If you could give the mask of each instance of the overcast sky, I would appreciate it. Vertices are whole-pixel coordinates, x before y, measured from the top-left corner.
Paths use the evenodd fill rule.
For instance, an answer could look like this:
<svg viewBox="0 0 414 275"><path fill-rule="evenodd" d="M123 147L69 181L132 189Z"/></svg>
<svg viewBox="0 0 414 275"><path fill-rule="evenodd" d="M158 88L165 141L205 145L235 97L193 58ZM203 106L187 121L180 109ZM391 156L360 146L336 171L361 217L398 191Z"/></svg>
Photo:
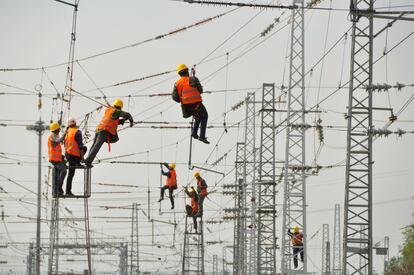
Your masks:
<svg viewBox="0 0 414 275"><path fill-rule="evenodd" d="M82 122L86 114L91 113L87 129L91 137L102 112L95 111L104 94L111 101L120 96L136 121L146 122L119 132L120 142L111 145L111 153L105 144L98 155L99 159L112 158L117 161L176 162L180 188L194 182L187 165L189 154L189 129L152 129L161 122L170 122L172 126L185 126L189 120L182 119L180 106L167 97L148 95L171 92L176 76L175 72L120 85L115 84L173 70L178 63L197 64L196 73L207 91L229 90L225 93L204 94L204 101L209 114L209 123L217 128L207 130L210 146L195 141L191 158L195 165L204 165L227 175L223 179L220 174L202 171L211 192L205 203L205 221L222 222L225 208L233 205L232 199L221 194L223 184L231 184L234 180L235 143L243 141L245 106L223 114L244 99L246 92L256 92L256 100L261 98L262 83L276 83L276 95L280 94L279 86L288 85L289 11L277 10L239 9L156 0L146 1L81 0L78 13L75 54L73 88L90 98L73 95L70 114ZM25 129L24 125L32 124L41 117L47 123L58 118L62 101L52 99L65 88L66 65L49 67L68 61L73 8L54 1L2 0L0 6L0 130L1 136L0 185L4 191L0 196L5 214L4 222L0 227L0 243L9 243L9 248L0 248L0 257L9 263L0 265L0 271L14 270L24 272L29 243L36 238L37 136ZM125 242L129 240L131 203L140 203L139 216L141 271L164 272L181 269L181 247L183 240L185 199L182 191L176 194L176 210L170 212L168 199L158 204L160 180L159 165L116 164L107 159L92 169L92 196L89 203L93 241ZM344 202L346 131L346 111L348 91L345 87L320 104L325 141L320 154L314 157L320 146L313 128L306 132L306 163L336 167L321 170L319 175L307 179L308 270L320 274L321 260L322 224L328 223L333 237L334 204ZM375 244L389 235L392 255L397 255L402 239L402 228L412 221L414 135L407 134L401 137L393 135L375 140L373 147L373 238ZM346 11L313 11L306 11L305 58L307 72L324 54L325 39L329 50L339 39L339 42L324 60L322 74L320 62L306 78L306 104L310 108L349 80L350 34L345 36L351 25ZM374 65L373 83L414 84L412 70L414 41L411 35ZM217 253L221 269L224 246L232 245L233 224L228 222L205 224L205 242L220 241L214 245L206 245L206 271L212 271L212 256ZM398 22L374 41L374 59L379 58L413 31L413 22ZM46 132L43 136L42 191L42 243L48 244L51 195L48 185L47 136ZM392 108L396 115L413 94L413 87L407 87L399 91L392 89L388 92L374 93L374 107ZM389 129L414 131L414 106L408 105ZM116 256L94 256L94 267L100 271L116 271L120 259ZM61 214L82 217L83 205L81 200L63 200ZM73 229L84 225L69 223L61 226L64 238L82 237L82 231ZM184 31L157 39L153 38L224 13L221 17ZM284 160L284 141L286 134L283 130L276 137L276 159ZM387 111L374 111L374 124L377 129L383 127L391 114ZM84 258L77 258L77 264L61 262L60 269L80 271L86 266ZM347 9L349 1L325 0L319 6ZM376 7L407 5L412 1L377 0ZM75 178L74 193L83 192L82 176L79 171ZM375 271L383 272L382 257L374 256ZM281 21L263 37L259 35L278 17ZM374 21L376 31L385 26L387 20L379 19ZM307 123L314 125L316 117L313 113L306 118ZM33 68L33 70L3 71L3 69ZM210 165L227 153L226 157L216 166ZM279 211L283 196L280 191L277 196ZM44 256L41 270L46 270L48 259ZM38 92L42 92L41 109L38 109ZM282 223L281 215L276 225L280 234ZM119 50L95 57L90 57L114 49ZM229 127L227 134L222 127L224 120ZM148 223L148 209L150 218L161 222ZM277 117L277 122L284 120L281 112ZM231 253L227 252L227 260L231 262ZM150 205L147 196L148 186L150 191ZM68 117L66 103L64 120ZM290 1L275 1L286 5ZM174 231L174 222L179 224Z"/></svg>

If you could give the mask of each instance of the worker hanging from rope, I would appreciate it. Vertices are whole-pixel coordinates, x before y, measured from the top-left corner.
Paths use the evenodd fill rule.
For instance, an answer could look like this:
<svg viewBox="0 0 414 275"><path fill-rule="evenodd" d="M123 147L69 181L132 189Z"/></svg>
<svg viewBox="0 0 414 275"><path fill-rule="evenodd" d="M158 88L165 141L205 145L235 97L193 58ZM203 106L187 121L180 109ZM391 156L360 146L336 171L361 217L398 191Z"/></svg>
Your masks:
<svg viewBox="0 0 414 275"><path fill-rule="evenodd" d="M49 162L53 165L54 169L54 178L52 181L52 195L54 198L59 197L65 195L62 188L65 177L67 172L65 163L63 158L61 144L65 137L59 137L60 125L56 122L52 122L50 125L50 129L51 133L48 138L48 150Z"/></svg>
<svg viewBox="0 0 414 275"><path fill-rule="evenodd" d="M133 119L131 115L127 112L122 111L123 103L122 99L116 99L113 104L113 106L109 106L105 111L104 115L101 121L97 127L93 144L91 148L88 156L85 160L85 165L88 167L92 167L92 163L104 142L108 142L108 146L110 149L110 143L116 143L119 139L117 131L117 128L119 124L123 125L126 120L129 120L131 128L133 125Z"/></svg>
<svg viewBox="0 0 414 275"><path fill-rule="evenodd" d="M204 214L203 213L203 202L205 198L207 195L207 187L208 187L205 180L201 177L199 172L195 172L194 175L195 179L196 177L197 185L197 192L199 195L199 202L198 200L200 215Z"/></svg>
<svg viewBox="0 0 414 275"><path fill-rule="evenodd" d="M65 157L69 164L69 170L66 185L66 197L74 197L74 194L72 192L72 183L75 172L77 167L83 167L81 163L88 148L83 144L82 137L82 132L78 129L75 118L70 118L68 121L68 125L65 136L64 140L65 152Z"/></svg>
<svg viewBox="0 0 414 275"><path fill-rule="evenodd" d="M192 217L193 219L193 226L195 230L196 234L197 232L197 217L201 216L200 215L199 211L199 207L198 200L199 202L199 197L194 187L188 187L190 188L185 188L185 192L191 199L191 205L186 204L186 212L188 217Z"/></svg>
<svg viewBox="0 0 414 275"><path fill-rule="evenodd" d="M295 225L293 234L290 229L290 227L287 233L290 237L292 242L293 250L293 256L294 268L296 269L298 266L298 254L300 254L300 258L302 263L304 260L304 256L303 237L303 233L300 233L299 226Z"/></svg>
<svg viewBox="0 0 414 275"><path fill-rule="evenodd" d="M202 102L201 94L203 93L203 88L198 78L194 76L190 76L188 68L185 64L179 64L176 69L177 73L180 75L180 79L175 83L174 88L172 95L173 100L181 104L182 111L184 119L193 116L194 120L192 127L192 137L201 141L207 144L211 143L206 139L206 131L208 118L208 114L206 109ZM198 130L200 126L200 137L198 134Z"/></svg>
<svg viewBox="0 0 414 275"><path fill-rule="evenodd" d="M168 164L164 162L161 166L161 174L167 177L166 180L166 184L162 187L161 188L160 195L160 199L157 201L160 202L164 199L164 193L167 188L169 191L169 196L171 203L171 209L174 209L174 202L173 193L176 188L177 190L177 178L175 168L175 164L173 163ZM162 165L163 165L169 170L166 172L164 172Z"/></svg>

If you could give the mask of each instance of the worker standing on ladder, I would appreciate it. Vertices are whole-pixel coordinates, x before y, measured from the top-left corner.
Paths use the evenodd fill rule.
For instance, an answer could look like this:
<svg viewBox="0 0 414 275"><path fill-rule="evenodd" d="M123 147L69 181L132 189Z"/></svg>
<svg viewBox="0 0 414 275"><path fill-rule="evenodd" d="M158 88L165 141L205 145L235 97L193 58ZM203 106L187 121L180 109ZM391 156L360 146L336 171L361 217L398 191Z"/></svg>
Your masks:
<svg viewBox="0 0 414 275"><path fill-rule="evenodd" d="M201 92L203 94L203 88L198 78L194 76L189 76L189 72L188 67L184 64L179 64L176 69L181 78L175 83L174 88L172 95L173 100L181 104L182 111L184 119L193 116L194 120L192 131L192 137L201 141L204 143L209 144L209 142L205 136L206 132L208 118L208 114L206 109L202 102ZM198 134L198 130L200 126L200 137Z"/></svg>
<svg viewBox="0 0 414 275"><path fill-rule="evenodd" d="M53 165L55 173L54 179L52 181L52 194L53 198L64 195L62 187L63 185L64 179L66 175L66 166L63 159L61 144L60 143L64 141L64 136L59 138L60 126L57 122L52 122L50 125L50 129L51 133L48 138L48 150L49 162Z"/></svg>
<svg viewBox="0 0 414 275"><path fill-rule="evenodd" d="M205 198L207 195L207 187L208 187L204 179L201 177L199 172L195 172L194 175L197 181L197 192L199 196L199 200L198 205L199 203L199 209L202 216L203 210L203 202Z"/></svg>
<svg viewBox="0 0 414 275"><path fill-rule="evenodd" d="M186 212L188 217L192 217L193 219L193 226L197 234L197 217L200 216L199 213L199 203L198 205L199 198L197 193L193 186L188 188L185 188L185 192L191 199L191 205L186 205Z"/></svg>
<svg viewBox="0 0 414 275"><path fill-rule="evenodd" d="M119 139L117 132L117 128L119 124L123 125L126 120L129 120L131 128L133 125L133 119L131 115L127 112L122 111L123 103L122 99L116 99L113 104L113 106L110 106L106 109L103 117L96 129L96 132L93 144L91 148L88 156L85 160L85 165L91 168L91 165L96 156L104 142L107 142L109 147L111 143L116 143Z"/></svg>
<svg viewBox="0 0 414 275"><path fill-rule="evenodd" d="M86 153L87 147L83 144L81 131L77 127L75 118L70 118L68 121L68 127L66 131L65 138L64 137L65 154L66 158L69 163L69 169L66 186L66 197L73 197L74 195L72 192L72 184L73 178L75 174L76 167L81 167L81 159L82 161L85 153Z"/></svg>
<svg viewBox="0 0 414 275"><path fill-rule="evenodd" d="M288 235L290 236L292 242L293 250L293 256L294 268L296 269L298 266L298 254L300 254L300 258L302 263L304 260L304 256L303 237L303 233L300 233L299 228L299 226L295 225L293 234L292 232L291 234L290 228L288 231Z"/></svg>
<svg viewBox="0 0 414 275"><path fill-rule="evenodd" d="M164 193L167 188L169 191L169 195L171 203L171 209L174 209L174 202L173 193L176 188L177 190L177 178L175 168L175 164L173 163L168 164L164 162L161 166L161 171L162 175L167 176L166 183L163 187L161 187L160 195L160 199L157 201L160 202L164 199ZM162 165L167 166L165 167L169 170L166 172L164 172Z"/></svg>

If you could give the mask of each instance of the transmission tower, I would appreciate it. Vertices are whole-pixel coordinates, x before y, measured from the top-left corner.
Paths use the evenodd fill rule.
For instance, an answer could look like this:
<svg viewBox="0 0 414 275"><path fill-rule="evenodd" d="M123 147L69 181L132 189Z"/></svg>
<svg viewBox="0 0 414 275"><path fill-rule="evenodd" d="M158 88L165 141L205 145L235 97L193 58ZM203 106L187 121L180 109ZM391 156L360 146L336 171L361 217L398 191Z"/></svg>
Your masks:
<svg viewBox="0 0 414 275"><path fill-rule="evenodd" d="M87 263L88 267L88 275L92 274L92 268L91 249L90 238L89 217L88 200L91 195L91 168L81 167L76 167L76 169L84 169L84 195L67 198L56 196L52 201L51 217L50 234L49 251L48 274L59 274L59 254L61 249L65 249L69 244L60 244L59 238L60 224L66 225L70 222L77 223L84 223L85 241L84 249L86 250ZM84 198L84 217L60 217L60 200L64 199L68 201L74 198ZM57 174L54 168L52 174L52 186L57 185ZM78 245L78 240L74 239L74 246Z"/></svg>
<svg viewBox="0 0 414 275"><path fill-rule="evenodd" d="M329 275L331 274L330 263L330 249L329 230L329 225L327 224L323 224L323 230L322 249L322 275Z"/></svg>
<svg viewBox="0 0 414 275"><path fill-rule="evenodd" d="M245 102L246 111L245 116L244 156L243 161L243 168L244 166L243 176L245 189L243 193L244 195L242 207L243 207L242 220L241 225L242 223L243 236L241 240L243 252L240 273L235 274L255 274L257 271L257 228L256 211L257 207L256 203L256 192L257 188L256 183L256 141L255 114L256 116L255 105L255 93L248 93Z"/></svg>
<svg viewBox="0 0 414 275"><path fill-rule="evenodd" d="M372 137L362 133L367 132L372 128L372 91L365 91L361 88L372 85L373 21L372 17L360 16L359 11L372 11L374 0L351 0L352 39L351 50L351 61L348 110L347 118L348 122L347 129L346 183L345 198L344 223L343 274L364 274L365 266L357 265L365 259L368 270L368 274L372 274L372 196L371 192L372 186Z"/></svg>
<svg viewBox="0 0 414 275"><path fill-rule="evenodd" d="M260 110L261 118L261 132L260 153L258 170L259 200L258 199L257 214L258 218L257 225L258 244L257 249L257 274L276 274L276 216L275 199L276 195L275 166L275 95L274 84L263 84L262 106Z"/></svg>
<svg viewBox="0 0 414 275"><path fill-rule="evenodd" d="M199 224L198 231L193 232L192 228L193 226L192 221L192 217L186 216L185 224L184 241L183 255L182 264L182 275L188 275L192 274L203 275L204 273L204 247L203 228L203 224L202 217L198 217Z"/></svg>
<svg viewBox="0 0 414 275"><path fill-rule="evenodd" d="M215 254L213 255L212 270L212 274L214 275L218 275L218 259L217 254Z"/></svg>
<svg viewBox="0 0 414 275"><path fill-rule="evenodd" d="M307 128L305 125L305 106L304 53L304 19L303 0L294 0L294 4L298 6L292 10L290 68L290 74L289 87L287 95L288 102L287 109L286 147L285 156L284 179L283 229L282 236L282 248L281 252L282 270L282 274L307 274L306 245L306 188L305 181L306 177L305 172L305 131ZM298 226L303 233L303 251L305 256L303 264L296 269L292 269L292 260L294 256L292 244L287 233L289 229L295 226Z"/></svg>
<svg viewBox="0 0 414 275"><path fill-rule="evenodd" d="M341 232L340 219L340 204L335 204L334 226L333 239L333 251L332 255L333 257L332 262L333 264L332 275L340 275L341 273L341 235L340 230Z"/></svg>
<svg viewBox="0 0 414 275"><path fill-rule="evenodd" d="M130 259L130 263L129 267L130 267L129 271L130 275L137 274L139 274L139 243L138 222L138 207L137 203L133 203L132 206L132 213L131 234L131 238Z"/></svg>

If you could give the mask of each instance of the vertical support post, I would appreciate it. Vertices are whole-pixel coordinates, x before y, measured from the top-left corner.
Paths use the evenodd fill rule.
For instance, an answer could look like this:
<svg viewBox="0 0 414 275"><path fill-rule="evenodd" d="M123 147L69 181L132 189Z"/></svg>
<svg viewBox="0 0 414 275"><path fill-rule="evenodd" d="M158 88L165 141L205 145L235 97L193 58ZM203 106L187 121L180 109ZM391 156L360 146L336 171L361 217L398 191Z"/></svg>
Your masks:
<svg viewBox="0 0 414 275"><path fill-rule="evenodd" d="M281 259L282 265L282 274L307 274L307 239L306 216L306 183L305 168L306 164L305 151L305 132L307 128L305 124L305 84L304 61L304 17L303 0L294 0L293 3L298 7L292 10L291 29L290 73L289 86L287 97L287 120L285 153L284 180L283 226L282 239ZM288 230L298 225L303 235L303 252L305 256L303 264L298 266L294 271L292 268L292 263L294 255L293 250L292 243L288 234Z"/></svg>
<svg viewBox="0 0 414 275"><path fill-rule="evenodd" d="M257 191L256 180L256 136L255 117L256 113L255 108L255 93L248 93L245 102L246 111L245 118L244 149L243 166L243 194L242 207L243 211L241 213L242 217L241 224L242 232L240 238L240 249L239 260L240 266L238 274L253 274L257 272L257 221L256 214L257 204L256 195Z"/></svg>
<svg viewBox="0 0 414 275"><path fill-rule="evenodd" d="M340 212L340 204L335 204L334 226L333 241L333 254L332 252L333 257L332 262L333 264L332 275L341 275L341 239Z"/></svg>
<svg viewBox="0 0 414 275"><path fill-rule="evenodd" d="M384 256L384 273L385 275L388 268L389 258L389 237L387 236L385 237L384 238L384 249L385 247L387 251L385 255Z"/></svg>
<svg viewBox="0 0 414 275"><path fill-rule="evenodd" d="M258 170L259 200L257 210L258 221L257 226L257 274L276 274L276 210L275 206L276 198L275 163L275 89L274 84L263 84L262 106L260 111L261 117L261 134L260 153Z"/></svg>
<svg viewBox="0 0 414 275"><path fill-rule="evenodd" d="M323 230L322 249L322 275L329 275L331 274L330 267L330 249L329 230L329 225L327 224L323 224Z"/></svg>
<svg viewBox="0 0 414 275"><path fill-rule="evenodd" d="M349 89L349 98L347 120L347 144L345 188L343 247L343 257L342 274L372 274L372 136L364 133L369 133L372 127L372 94L371 89L364 90L366 86L371 87L372 81L373 43L373 19L371 15L361 16L360 11L366 13L373 10L374 0L350 0L350 13L352 24L351 63ZM367 267L367 273L364 272ZM363 265L359 265L360 261Z"/></svg>
<svg viewBox="0 0 414 275"><path fill-rule="evenodd" d="M213 275L218 275L218 259L216 254L214 254L213 257L212 267L212 271Z"/></svg>
<svg viewBox="0 0 414 275"><path fill-rule="evenodd" d="M133 203L132 205L132 209L131 230L131 238L130 259L130 275L137 274L139 274L139 244L138 223L138 208L137 203Z"/></svg>

